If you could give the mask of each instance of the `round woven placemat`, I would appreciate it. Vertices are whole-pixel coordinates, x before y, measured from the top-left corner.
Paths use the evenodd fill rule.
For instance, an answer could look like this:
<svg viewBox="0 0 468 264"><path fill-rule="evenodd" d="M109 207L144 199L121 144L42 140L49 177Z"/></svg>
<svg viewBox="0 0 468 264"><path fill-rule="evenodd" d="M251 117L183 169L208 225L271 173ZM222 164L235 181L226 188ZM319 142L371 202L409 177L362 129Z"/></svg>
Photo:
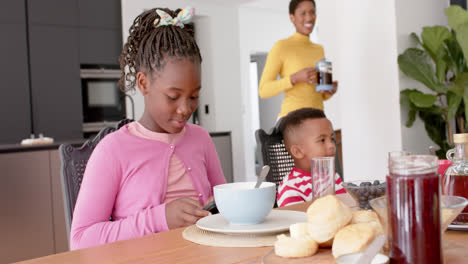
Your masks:
<svg viewBox="0 0 468 264"><path fill-rule="evenodd" d="M183 232L183 238L192 242L203 245L221 247L256 247L273 246L277 238L278 233L274 234L259 235L257 234L229 234L219 233L207 231L200 229L194 225L193 225L186 228Z"/></svg>

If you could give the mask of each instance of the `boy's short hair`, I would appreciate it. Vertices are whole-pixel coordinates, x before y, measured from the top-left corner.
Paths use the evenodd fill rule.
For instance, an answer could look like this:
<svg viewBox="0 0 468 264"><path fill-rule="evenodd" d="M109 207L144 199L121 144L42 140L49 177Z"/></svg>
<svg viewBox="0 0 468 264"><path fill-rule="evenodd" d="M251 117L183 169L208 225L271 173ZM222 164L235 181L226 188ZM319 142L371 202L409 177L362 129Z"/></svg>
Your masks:
<svg viewBox="0 0 468 264"><path fill-rule="evenodd" d="M313 108L303 108L290 112L280 120L279 128L282 134L285 146L289 152L289 140L291 136L297 127L301 125L303 121L309 119L313 119L326 118L325 114L322 110Z"/></svg>

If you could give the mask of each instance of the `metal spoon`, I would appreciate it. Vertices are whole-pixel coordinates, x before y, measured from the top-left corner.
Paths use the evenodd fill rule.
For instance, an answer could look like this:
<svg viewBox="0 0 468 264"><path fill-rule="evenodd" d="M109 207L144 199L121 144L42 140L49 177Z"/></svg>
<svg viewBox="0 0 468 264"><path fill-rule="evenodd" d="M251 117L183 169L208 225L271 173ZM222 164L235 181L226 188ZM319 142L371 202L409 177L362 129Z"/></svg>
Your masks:
<svg viewBox="0 0 468 264"><path fill-rule="evenodd" d="M270 169L271 168L267 165L264 165L262 169L260 175L257 180L255 187L256 188L260 187L260 186L266 177Z"/></svg>

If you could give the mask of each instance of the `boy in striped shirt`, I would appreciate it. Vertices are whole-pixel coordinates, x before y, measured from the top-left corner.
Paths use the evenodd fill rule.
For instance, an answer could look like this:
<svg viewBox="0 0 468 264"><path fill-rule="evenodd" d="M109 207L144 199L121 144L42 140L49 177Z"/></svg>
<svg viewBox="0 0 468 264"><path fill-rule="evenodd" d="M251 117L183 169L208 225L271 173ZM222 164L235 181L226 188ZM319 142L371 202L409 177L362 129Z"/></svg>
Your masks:
<svg viewBox="0 0 468 264"><path fill-rule="evenodd" d="M331 122L326 117L322 110L311 108L303 108L291 112L282 119L280 126L285 146L288 151L294 160L295 166L289 174L284 177L278 189L277 198L277 202L279 207L312 200L311 177L311 159L319 157L335 157L336 149L334 134ZM335 173L335 194L345 193L340 176Z"/></svg>

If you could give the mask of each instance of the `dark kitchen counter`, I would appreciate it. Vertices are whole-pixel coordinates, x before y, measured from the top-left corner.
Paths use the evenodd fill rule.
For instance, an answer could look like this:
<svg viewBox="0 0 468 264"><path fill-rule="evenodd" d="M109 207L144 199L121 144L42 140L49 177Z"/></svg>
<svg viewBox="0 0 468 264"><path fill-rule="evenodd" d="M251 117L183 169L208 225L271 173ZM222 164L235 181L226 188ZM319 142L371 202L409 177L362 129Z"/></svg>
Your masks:
<svg viewBox="0 0 468 264"><path fill-rule="evenodd" d="M80 146L87 140L85 139L74 139L76 140L64 141L58 141L53 143L47 144L27 145L13 144L8 144L0 145L0 154L3 153L10 153L19 152L34 151L47 150L58 149L61 144L66 143L70 143L74 146Z"/></svg>
<svg viewBox="0 0 468 264"><path fill-rule="evenodd" d="M3 153L10 153L19 152L34 151L47 150L58 149L61 144L66 143L71 143L73 146L78 147L82 145L88 139L73 139L75 140L65 141L59 141L49 144L27 145L23 146L18 143L19 144L8 144L0 145L0 154ZM232 133L228 132L209 132L210 136L213 137L228 136Z"/></svg>

